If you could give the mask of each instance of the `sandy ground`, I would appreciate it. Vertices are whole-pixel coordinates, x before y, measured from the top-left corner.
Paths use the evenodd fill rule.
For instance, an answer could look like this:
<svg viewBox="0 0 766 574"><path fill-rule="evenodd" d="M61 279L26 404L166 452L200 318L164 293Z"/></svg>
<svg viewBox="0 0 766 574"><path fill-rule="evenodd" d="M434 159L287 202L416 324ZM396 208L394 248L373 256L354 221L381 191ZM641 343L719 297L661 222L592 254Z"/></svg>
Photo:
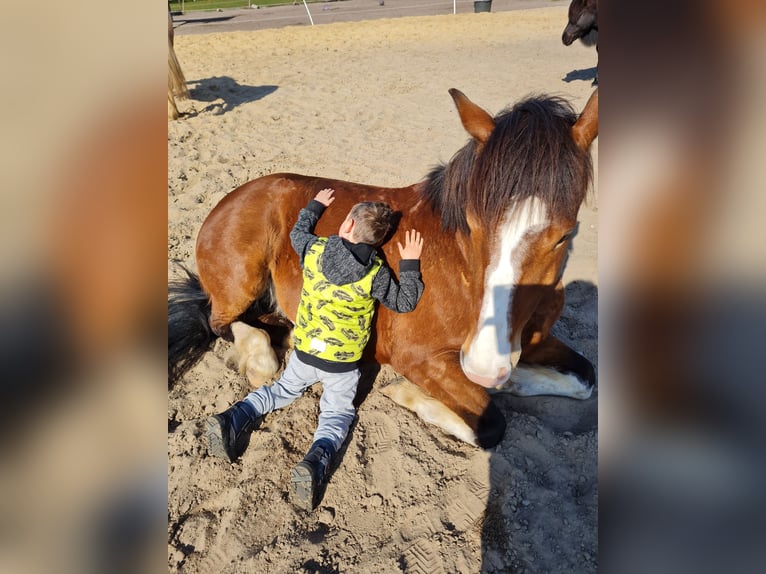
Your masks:
<svg viewBox="0 0 766 574"><path fill-rule="evenodd" d="M240 462L232 464L207 456L201 426L206 417L225 408L248 392L248 381L226 366L227 343L219 342L170 394L168 410L168 570L191 573L352 573L595 572L597 565L597 396L585 401L548 397L524 399L503 395L496 399L509 424L503 441L492 451L482 451L446 436L377 392L379 385L394 373L384 367L359 409L359 419L319 508L309 515L293 508L288 499L289 471L309 446L317 420L319 387L285 409L269 416ZM543 92L564 95L580 110L590 94L597 52L579 44L565 48L559 39L566 20L566 5L504 13L443 15L176 37L176 49L192 92L192 101L181 102L182 119L168 124L168 257L194 268L194 242L200 225L213 206L232 189L253 178L281 170L399 187L422 179L434 164L448 160L467 140L447 90L454 86L493 114L527 94ZM597 193L580 212L580 228L565 276L568 301L554 332L597 364Z"/></svg>

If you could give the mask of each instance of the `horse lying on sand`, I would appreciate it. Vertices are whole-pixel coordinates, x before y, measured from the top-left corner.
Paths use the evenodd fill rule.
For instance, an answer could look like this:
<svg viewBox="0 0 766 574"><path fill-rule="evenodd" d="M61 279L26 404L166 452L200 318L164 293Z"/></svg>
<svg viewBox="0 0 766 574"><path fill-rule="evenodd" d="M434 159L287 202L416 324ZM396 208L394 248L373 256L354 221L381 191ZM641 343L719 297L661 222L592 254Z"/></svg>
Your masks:
<svg viewBox="0 0 766 574"><path fill-rule="evenodd" d="M391 366L402 376L381 392L461 440L489 449L502 439L506 421L487 391L502 390L525 396L543 394L588 398L596 381L593 364L549 333L564 305L563 274L580 207L593 180L590 147L598 132L598 94L595 90L579 117L567 102L557 97L530 97L493 117L456 89L449 90L470 140L448 163L432 170L425 180L403 188L388 188L287 173L267 175L243 184L220 201L204 221L196 241L197 276L189 272L184 279L172 282L169 289L169 385L173 384L208 351L216 337L233 340L232 323L245 315L253 326L268 331L293 324L301 287L301 269L288 237L300 209L322 188L334 188L337 205L318 222L317 235L333 234L352 205L361 201L384 201L401 215L398 227L381 250L385 259L396 261L395 245L406 229L417 228L427 240L420 262L425 291L415 311L400 315L381 307L377 313L373 336L364 353L367 359Z"/></svg>

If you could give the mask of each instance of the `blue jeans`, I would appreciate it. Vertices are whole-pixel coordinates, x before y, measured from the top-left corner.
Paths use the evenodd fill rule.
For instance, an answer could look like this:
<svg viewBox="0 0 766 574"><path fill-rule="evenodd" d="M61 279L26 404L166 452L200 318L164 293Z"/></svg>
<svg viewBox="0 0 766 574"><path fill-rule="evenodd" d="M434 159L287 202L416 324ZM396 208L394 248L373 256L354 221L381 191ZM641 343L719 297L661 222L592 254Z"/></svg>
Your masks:
<svg viewBox="0 0 766 574"><path fill-rule="evenodd" d="M293 352L280 379L271 385L266 385L247 395L244 400L254 407L260 416L289 405L310 386L321 381L324 386L320 401L320 412L318 426L314 435L314 442L322 438L328 439L338 452L346 437L355 415L354 401L360 376L359 368L347 372L337 373L327 372L302 362Z"/></svg>

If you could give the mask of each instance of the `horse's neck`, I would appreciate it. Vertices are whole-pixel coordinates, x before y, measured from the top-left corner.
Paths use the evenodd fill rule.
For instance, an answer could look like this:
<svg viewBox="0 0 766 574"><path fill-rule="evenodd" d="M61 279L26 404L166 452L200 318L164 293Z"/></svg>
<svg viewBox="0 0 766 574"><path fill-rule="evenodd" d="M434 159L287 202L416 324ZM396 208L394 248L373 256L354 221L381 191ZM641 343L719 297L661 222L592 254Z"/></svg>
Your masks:
<svg viewBox="0 0 766 574"><path fill-rule="evenodd" d="M484 271L475 268L477 264L481 265L483 258L478 256L482 249L483 235L482 231L470 233L459 230L443 229L441 217L434 212L434 207L423 197L422 188L427 182L422 182L408 189L406 196L411 198L411 202L403 206L417 230L423 233L424 238L439 255L432 260L436 266L441 265L441 261L447 261L450 269L462 274L470 280L476 277L477 271ZM428 265L432 261L421 261L423 265Z"/></svg>

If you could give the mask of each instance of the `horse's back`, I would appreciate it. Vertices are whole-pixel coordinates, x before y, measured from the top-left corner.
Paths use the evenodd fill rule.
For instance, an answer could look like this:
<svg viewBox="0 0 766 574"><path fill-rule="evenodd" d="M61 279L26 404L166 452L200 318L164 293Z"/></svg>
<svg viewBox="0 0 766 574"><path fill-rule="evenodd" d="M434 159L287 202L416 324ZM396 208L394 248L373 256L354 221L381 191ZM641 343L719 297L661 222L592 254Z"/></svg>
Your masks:
<svg viewBox="0 0 766 574"><path fill-rule="evenodd" d="M306 202L310 185L303 176L288 174L274 174L249 181L230 192L213 208L203 223L198 234L196 246L197 269L203 289L210 297L214 308L221 307L219 313L227 319L260 293L268 282L268 270L275 255L289 249L289 232L297 217L299 210Z"/></svg>
<svg viewBox="0 0 766 574"><path fill-rule="evenodd" d="M386 201L393 190L338 180L287 173L276 173L252 180L231 191L215 206L203 223L198 235L196 250L197 267L202 287L211 299L215 315L220 315L222 322L228 321L246 308L250 301L260 296L271 280L274 285L282 308L288 312L294 305L294 285L301 272L297 257L290 244L289 236L301 210L322 188L335 188L335 200L317 224L315 234L325 236L337 233L340 225L353 205L359 201L372 200Z"/></svg>
<svg viewBox="0 0 766 574"><path fill-rule="evenodd" d="M377 195L385 194L388 189L334 179L315 177L291 173L276 173L257 178L238 187L228 194L215 206L206 219L200 231L200 237L207 239L207 235L231 234L235 229L252 233L253 229L266 222L273 224L288 222L291 228L297 219L298 213L321 189L332 188L336 191L333 209L328 210L328 215L339 212L359 201L367 200ZM344 217L349 210L345 209Z"/></svg>
<svg viewBox="0 0 766 574"><path fill-rule="evenodd" d="M200 229L197 240L197 258L213 252L218 256L231 253L248 253L255 247L264 246L267 239L270 244L276 238L287 234L297 218L299 210L307 203L314 178L292 174L273 174L249 181L230 192L212 209Z"/></svg>
<svg viewBox="0 0 766 574"><path fill-rule="evenodd" d="M202 226L200 235L210 232L221 232L220 226L232 227L241 225L247 227L257 224L261 216L267 215L275 210L284 211L293 203L297 205L305 201L307 189L314 178L292 174L271 174L246 182L229 193L212 209Z"/></svg>
<svg viewBox="0 0 766 574"><path fill-rule="evenodd" d="M381 201L389 203L394 209L400 209L415 199L412 193L413 186L402 188L389 188L334 179L309 176L291 173L277 173L251 180L232 191L215 206L203 224L198 237L198 250L210 241L216 244L216 249L224 248L220 244L225 236L229 242L235 241L238 247L249 250L251 241L263 240L263 233L268 233L271 241L275 234L287 236L298 217L299 212L321 189L330 188L335 190L333 203L317 224L316 233L321 236L334 234L353 205L362 201Z"/></svg>

